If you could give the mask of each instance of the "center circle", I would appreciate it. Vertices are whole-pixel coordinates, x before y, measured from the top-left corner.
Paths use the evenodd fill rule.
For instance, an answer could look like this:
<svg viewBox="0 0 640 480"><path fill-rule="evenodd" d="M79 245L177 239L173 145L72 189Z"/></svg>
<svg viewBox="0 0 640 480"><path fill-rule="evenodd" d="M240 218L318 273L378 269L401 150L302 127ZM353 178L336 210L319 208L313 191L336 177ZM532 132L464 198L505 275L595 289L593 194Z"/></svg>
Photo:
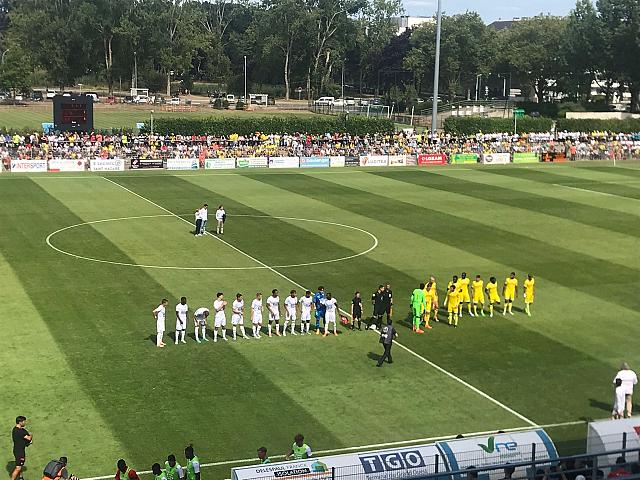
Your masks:
<svg viewBox="0 0 640 480"><path fill-rule="evenodd" d="M328 221L293 217L249 214L228 215L228 218L239 217L273 219L306 222L333 226L359 232L369 237L373 243L366 250L346 256L331 259L300 263L279 265L262 265L238 267L189 267L170 265L150 265L122 262L80 255L55 246L52 240L56 235L69 230L89 225L132 220L167 217L173 217L182 220L193 215L162 214L152 215L121 217L84 222L61 228L49 234L46 238L46 244L51 248L59 253L78 259L99 263L140 268L175 270L196 270L200 271L215 270L260 270L278 268L288 268L319 265L344 261L368 254L378 246L379 242L376 236L368 231L354 226ZM208 236L226 243L211 233L207 232ZM251 252L244 252L237 250L241 253L250 256Z"/></svg>

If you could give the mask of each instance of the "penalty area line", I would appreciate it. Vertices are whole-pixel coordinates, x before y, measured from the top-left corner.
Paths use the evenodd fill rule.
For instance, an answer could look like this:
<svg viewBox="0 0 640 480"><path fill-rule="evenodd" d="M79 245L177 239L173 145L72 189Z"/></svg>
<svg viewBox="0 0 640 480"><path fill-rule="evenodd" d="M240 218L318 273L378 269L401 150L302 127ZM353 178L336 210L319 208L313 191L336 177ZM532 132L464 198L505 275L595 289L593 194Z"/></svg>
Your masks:
<svg viewBox="0 0 640 480"><path fill-rule="evenodd" d="M388 447L413 445L414 444L448 440L457 438L458 434L437 436L407 440L374 444L323 450L313 452L318 456L340 453L353 452L364 450L378 449ZM201 468L209 468L218 466L247 464L248 463L257 462L257 458L251 458L247 459L229 460L201 464ZM587 422L583 420L573 421L540 425L537 428L553 428L586 424ZM495 434L499 429L464 433L463 437L469 437ZM106 480L113 479L115 475L102 475L104 476L84 477L80 480ZM532 428L528 426L526 427L517 427L504 429L500 429L501 432L509 433L522 431ZM140 475L148 475L152 473L149 469L144 471L136 471ZM285 455L272 455L270 459L284 459Z"/></svg>

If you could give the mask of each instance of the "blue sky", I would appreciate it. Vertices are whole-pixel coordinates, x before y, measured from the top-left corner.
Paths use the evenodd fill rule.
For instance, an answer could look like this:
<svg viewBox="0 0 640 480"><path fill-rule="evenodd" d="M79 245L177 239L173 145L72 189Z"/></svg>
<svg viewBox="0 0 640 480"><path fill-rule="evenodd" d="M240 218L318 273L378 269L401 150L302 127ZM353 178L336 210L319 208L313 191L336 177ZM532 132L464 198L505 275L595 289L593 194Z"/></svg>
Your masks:
<svg viewBox="0 0 640 480"><path fill-rule="evenodd" d="M575 0L449 0L442 0L443 10L448 14L462 13L468 10L478 12L485 21L489 22L499 19L511 19L515 17L532 16L542 13L556 15L565 15L575 6ZM437 7L437 0L403 0L407 15L420 15L429 16L434 14Z"/></svg>

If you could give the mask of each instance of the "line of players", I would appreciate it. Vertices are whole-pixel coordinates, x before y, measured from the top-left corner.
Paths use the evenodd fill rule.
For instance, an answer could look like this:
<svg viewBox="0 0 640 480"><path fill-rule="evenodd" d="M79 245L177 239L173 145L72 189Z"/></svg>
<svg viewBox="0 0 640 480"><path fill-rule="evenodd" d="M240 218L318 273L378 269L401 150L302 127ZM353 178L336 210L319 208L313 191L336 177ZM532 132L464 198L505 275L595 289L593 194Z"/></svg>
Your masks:
<svg viewBox="0 0 640 480"><path fill-rule="evenodd" d="M321 335L320 321L324 319L324 337L328 336L332 326L332 333L337 337L336 322L338 307L337 301L330 292L325 294L324 287L320 286L314 295L308 289L303 297L298 298L296 290L291 290L289 295L284 299L284 322L281 335L280 322L282 311L278 289L274 289L266 301L266 308L268 315L267 336L286 336L288 331L293 335L299 335L296 331L296 323L300 317L299 333L310 335L310 324L313 310L315 314L315 334ZM228 304L222 292L218 292L213 303L214 318L213 341L217 343L219 335L223 341L227 341L227 319L226 312ZM232 339L237 340L238 330L243 339L249 339L244 326L245 303L242 293L237 293L231 307ZM189 315L189 309L186 296L181 298L175 309L176 316L175 344L184 343ZM250 316L253 338L260 339L263 326L263 316L265 308L263 304L262 293L258 292L250 305ZM209 342L206 333L207 321L211 311L206 307L200 307L194 311L192 317L196 343ZM163 298L161 304L152 312L156 323L156 345L161 348L167 345L163 341L166 328L165 322L168 300Z"/></svg>
<svg viewBox="0 0 640 480"><path fill-rule="evenodd" d="M501 301L498 291L498 284L495 277L491 277L485 286L481 275L477 275L472 283L464 271L459 278L456 274L448 283L443 306L447 308L448 318L448 324L457 327L458 319L462 317L464 303L466 303L470 317L485 316L485 293L488 299L489 307L489 317L493 317L494 305L500 305ZM426 329L431 329L430 323L432 310L434 312L433 321L439 321L437 314L439 308L436 279L432 276L427 284L421 283L419 287L413 291L411 298L411 306L414 332L420 334L425 333L421 328L423 322ZM502 295L504 299L503 315L509 314L513 315L512 306L518 294L518 280L514 271L504 281ZM535 291L535 278L530 273L523 283L524 291L525 313L531 317L531 305L534 301ZM471 286L473 297L469 295L469 286ZM482 305L478 311L478 304Z"/></svg>

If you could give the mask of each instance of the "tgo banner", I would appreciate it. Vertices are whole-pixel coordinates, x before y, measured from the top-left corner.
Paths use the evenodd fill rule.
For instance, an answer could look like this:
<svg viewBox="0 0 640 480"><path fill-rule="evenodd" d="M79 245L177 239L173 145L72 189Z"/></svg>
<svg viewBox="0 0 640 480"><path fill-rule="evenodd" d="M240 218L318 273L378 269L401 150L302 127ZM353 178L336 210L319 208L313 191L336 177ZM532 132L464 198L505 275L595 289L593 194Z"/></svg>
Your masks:
<svg viewBox="0 0 640 480"><path fill-rule="evenodd" d="M218 158L216 159L206 159L204 165L205 169L236 169L236 158Z"/></svg>
<svg viewBox="0 0 640 480"><path fill-rule="evenodd" d="M114 159L94 159L90 160L90 170L95 172L96 171L125 171L125 164L124 159L116 158Z"/></svg>
<svg viewBox="0 0 640 480"><path fill-rule="evenodd" d="M300 168L313 168L330 167L330 157L326 156L313 156L311 157L300 157Z"/></svg>
<svg viewBox="0 0 640 480"><path fill-rule="evenodd" d="M370 156L360 156L360 166L388 166L388 155L372 155Z"/></svg>
<svg viewBox="0 0 640 480"><path fill-rule="evenodd" d="M237 168L268 168L268 161L267 157L248 157L246 158L237 158L236 163Z"/></svg>
<svg viewBox="0 0 640 480"><path fill-rule="evenodd" d="M511 163L510 153L494 153L492 154L484 154L482 157L482 164L507 164Z"/></svg>
<svg viewBox="0 0 640 480"><path fill-rule="evenodd" d="M269 168L299 168L299 157L269 157Z"/></svg>
<svg viewBox="0 0 640 480"><path fill-rule="evenodd" d="M81 172L85 170L85 160L55 159L49 160L49 172Z"/></svg>
<svg viewBox="0 0 640 480"><path fill-rule="evenodd" d="M290 462L286 462L232 469L232 480L245 480L254 479L269 480L281 478L294 479L332 479L332 469L335 468L335 476L338 480L343 474L352 478L375 480L422 477L446 469L436 445L426 445L413 447L379 451L360 454L350 454L330 456ZM440 462L436 471L436 461Z"/></svg>
<svg viewBox="0 0 640 480"><path fill-rule="evenodd" d="M47 172L47 160L12 160L10 166L11 172L26 172L30 173L39 172Z"/></svg>
<svg viewBox="0 0 640 480"><path fill-rule="evenodd" d="M185 159L173 159L169 158L166 162L166 166L167 170L197 170L199 167L199 162L197 158Z"/></svg>

